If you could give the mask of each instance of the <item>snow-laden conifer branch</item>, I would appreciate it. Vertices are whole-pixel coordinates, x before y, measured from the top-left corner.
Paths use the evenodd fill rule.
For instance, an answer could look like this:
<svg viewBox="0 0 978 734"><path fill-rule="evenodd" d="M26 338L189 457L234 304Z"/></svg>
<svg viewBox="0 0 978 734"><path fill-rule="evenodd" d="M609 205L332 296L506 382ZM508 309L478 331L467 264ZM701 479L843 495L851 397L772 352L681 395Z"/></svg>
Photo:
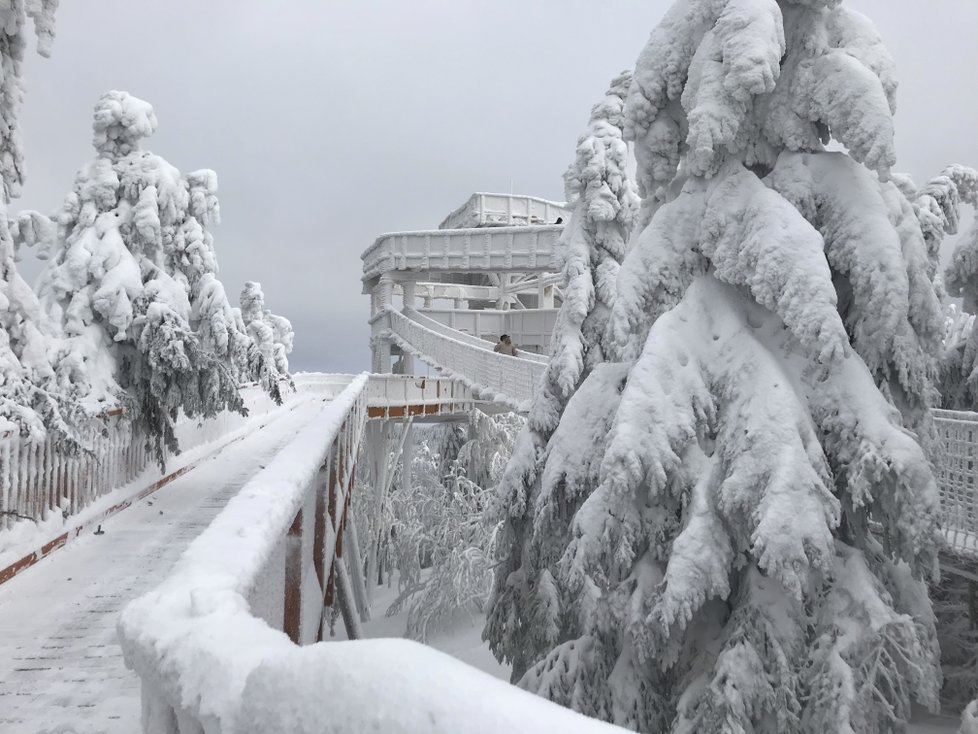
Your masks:
<svg viewBox="0 0 978 734"><path fill-rule="evenodd" d="M486 636L524 686L582 711L646 732L899 731L914 701L933 707L939 673L934 628L922 580L935 570L939 541L936 485L922 445L929 441L937 350L943 321L929 252L936 230L953 222L935 187L929 204L905 176L891 177L896 80L892 60L869 21L833 0L681 0L672 6L640 56L624 108L625 138L634 142L642 210L617 278L602 346L606 363L584 372L564 405L554 401L543 415L552 433L525 439L507 473L518 478L504 496L511 516L501 541L509 550L497 574ZM825 150L834 138L847 152Z"/></svg>
<svg viewBox="0 0 978 734"><path fill-rule="evenodd" d="M528 613L536 619L552 619L558 605L529 591L528 584L537 584L536 579L521 580L508 574L521 566L523 552L545 556L544 569L559 557L546 549L525 548L534 507L546 506L540 512L562 515L565 531L567 515L584 498L564 497L562 488L568 486L558 478L541 478L545 450L572 395L589 374L600 369L610 350L608 323L615 294L615 284L637 210L637 197L627 173L628 150L623 138L625 96L632 80L628 73L615 77L603 99L592 108L588 127L579 140L574 161L564 176L567 198L573 205L573 213L559 241L557 255L566 284L562 306L554 328L549 366L500 485L507 519L500 533L502 553L494 584L492 610L487 629L499 630L499 634L488 633L498 654L514 661L514 676L526 669L525 657L532 649L519 638L522 623L515 618ZM586 463L592 449L571 438L577 450L565 453L569 472Z"/></svg>

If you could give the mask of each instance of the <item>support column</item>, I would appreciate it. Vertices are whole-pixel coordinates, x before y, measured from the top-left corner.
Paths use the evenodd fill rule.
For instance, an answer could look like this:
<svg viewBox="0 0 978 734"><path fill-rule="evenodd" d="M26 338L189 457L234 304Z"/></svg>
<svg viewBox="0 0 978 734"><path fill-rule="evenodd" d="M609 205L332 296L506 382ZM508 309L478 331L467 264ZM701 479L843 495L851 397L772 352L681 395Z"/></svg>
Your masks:
<svg viewBox="0 0 978 734"><path fill-rule="evenodd" d="M388 325L382 315L385 310L392 305L393 282L389 274L382 274L380 278L378 285L374 287L372 294L372 330L371 341L372 363L371 368L373 373L382 374L389 374L391 370L391 343L385 334Z"/></svg>
<svg viewBox="0 0 978 734"><path fill-rule="evenodd" d="M365 572L366 594L368 602L372 601L378 560L378 545L381 529L381 518L388 481L388 456L390 449L390 420L375 420L367 422L366 431L366 453L369 481L374 493L370 517L370 526L367 530L371 539L369 546Z"/></svg>
<svg viewBox="0 0 978 734"><path fill-rule="evenodd" d="M392 369L391 350L391 341L379 335L371 339L372 355L372 372L376 374L390 374Z"/></svg>
<svg viewBox="0 0 978 734"><path fill-rule="evenodd" d="M402 430L404 431L403 442L401 453L402 466L401 477L401 491L406 493L411 491L412 482L411 471L414 453L414 440L413 421L410 419L405 419Z"/></svg>
<svg viewBox="0 0 978 734"><path fill-rule="evenodd" d="M554 285L545 285L541 283L538 288L538 308L543 309L550 309L554 308Z"/></svg>
<svg viewBox="0 0 978 734"><path fill-rule="evenodd" d="M510 282L510 276L507 274L501 274L497 276L498 278L499 294L497 298L496 307L499 310L504 310L508 308L508 286Z"/></svg>
<svg viewBox="0 0 978 734"><path fill-rule="evenodd" d="M416 309L417 300L416 295L416 283L413 281L403 281L401 284L403 296L403 306L404 310L412 309L411 310Z"/></svg>

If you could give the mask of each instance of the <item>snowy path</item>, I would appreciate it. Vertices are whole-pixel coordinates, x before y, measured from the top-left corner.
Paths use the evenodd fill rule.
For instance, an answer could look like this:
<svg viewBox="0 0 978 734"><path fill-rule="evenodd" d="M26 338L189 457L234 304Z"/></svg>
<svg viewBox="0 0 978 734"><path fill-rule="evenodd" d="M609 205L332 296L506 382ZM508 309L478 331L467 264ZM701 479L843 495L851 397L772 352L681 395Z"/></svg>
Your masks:
<svg viewBox="0 0 978 734"><path fill-rule="evenodd" d="M249 479L321 409L322 401L303 403L235 443L153 495L103 523L104 535L82 537L0 588L0 731L4 734L131 734L140 730L139 678L125 668L116 636L115 622L124 604L161 582L188 544L208 525L228 500Z"/></svg>

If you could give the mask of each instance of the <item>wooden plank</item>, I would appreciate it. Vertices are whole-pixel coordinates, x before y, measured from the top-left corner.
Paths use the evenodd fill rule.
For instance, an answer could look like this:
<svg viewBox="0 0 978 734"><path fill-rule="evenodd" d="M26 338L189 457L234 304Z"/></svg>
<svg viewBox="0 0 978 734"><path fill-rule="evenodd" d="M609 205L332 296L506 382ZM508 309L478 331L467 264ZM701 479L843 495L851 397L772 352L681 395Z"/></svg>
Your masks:
<svg viewBox="0 0 978 734"><path fill-rule="evenodd" d="M55 550L64 546L71 540L85 532L93 529L110 517L152 494L211 458L226 447L244 439L247 434L243 434L230 440L217 443L212 451L181 468L168 474L121 501L45 543L38 549L0 570L0 584L9 580L27 568L31 567ZM69 492L74 510L78 497L78 486L85 475L79 459L75 457L70 460L72 467L70 471ZM267 420L254 428L258 431L265 426Z"/></svg>
<svg viewBox="0 0 978 734"><path fill-rule="evenodd" d="M301 508L296 515L288 532L286 542L284 604L283 630L295 644L300 644L301 618L301 598L302 564L301 556L303 512Z"/></svg>

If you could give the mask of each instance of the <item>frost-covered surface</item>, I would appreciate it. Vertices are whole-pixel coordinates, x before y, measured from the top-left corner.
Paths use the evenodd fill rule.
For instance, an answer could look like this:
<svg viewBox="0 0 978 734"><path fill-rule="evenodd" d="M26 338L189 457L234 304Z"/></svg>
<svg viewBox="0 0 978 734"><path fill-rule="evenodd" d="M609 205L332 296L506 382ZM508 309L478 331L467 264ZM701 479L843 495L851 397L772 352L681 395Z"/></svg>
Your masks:
<svg viewBox="0 0 978 734"><path fill-rule="evenodd" d="M413 309L406 309L401 312L407 317L430 330L451 338L455 341L484 350L495 345L493 342L455 329L436 320L423 313ZM530 352L520 347L518 354L518 358L545 364L549 360L546 356ZM507 328L504 320L501 330L512 334L512 329Z"/></svg>
<svg viewBox="0 0 978 734"><path fill-rule="evenodd" d="M95 108L92 138L97 157L82 168L57 217L57 234L42 244L46 264L38 282L39 297L47 317L64 336L55 365L60 391L84 401L92 408L120 402L130 408L138 429L151 439L160 462L165 449L176 449L172 423L179 410L190 416L212 416L225 409L242 409L237 382L256 380L278 397L278 379L287 367L283 349L258 344L228 301L217 275L217 260L209 227L218 220L217 176L207 169L184 175L161 157L141 148L142 141L156 131L157 119L150 104L125 92L113 91L102 96ZM283 343L291 341L291 328L282 320L274 322Z"/></svg>
<svg viewBox="0 0 978 734"><path fill-rule="evenodd" d="M131 603L120 617L119 630L128 666L133 667L159 698L161 718L167 707L222 728L216 731L237 731L243 689L250 672L268 655L291 645L284 633L271 628L248 607L253 592L260 587L270 558L275 556L345 420L362 396L368 376L360 375L333 400L327 403L316 416L272 462L237 494L204 533L192 543L167 580L156 589Z"/></svg>
<svg viewBox="0 0 978 734"><path fill-rule="evenodd" d="M642 208L618 275L606 333L605 360L576 386L549 441L515 456L542 458L541 485L506 495L514 534L508 562L499 569L486 635L521 685L574 709L644 732L827 731L854 734L903 731L914 703L936 708L940 674L933 615L923 579L937 570L938 491L922 446L931 440L930 412L943 321L925 227L906 179L890 180L896 83L892 61L869 21L836 1L682 0L673 4L640 56L624 107L624 137L634 141ZM847 152L826 151L831 138Z"/></svg>
<svg viewBox="0 0 978 734"><path fill-rule="evenodd" d="M432 649L411 641L389 639L326 643L286 650L263 661L249 678L244 694L240 726L229 731L255 733L287 731L303 734L380 731L395 734L504 734L555 731L573 733L623 732L618 728L587 718L534 696Z"/></svg>
<svg viewBox="0 0 978 734"><path fill-rule="evenodd" d="M387 610L388 617L406 609L406 636L426 643L430 635L460 616L484 615L484 607L489 595L498 518L491 510L496 487L513 447L514 440L525 420L513 414L487 415L477 410L471 412L466 425L438 424L418 433L409 486L401 486L388 497L389 532L381 531L381 537L391 537L400 593Z"/></svg>
<svg viewBox="0 0 978 734"><path fill-rule="evenodd" d="M566 217L569 212L566 204L524 195L477 192L444 219L439 225L439 230L494 226L515 226L531 224L545 225L555 223L558 217Z"/></svg>
<svg viewBox="0 0 978 734"><path fill-rule="evenodd" d="M537 361L495 353L492 349L471 344L465 340L455 339L439 331L433 331L391 307L384 313L390 324L388 335L404 350L441 370L445 375L459 380L481 398L503 403L517 410L525 409L533 397L546 366Z"/></svg>
<svg viewBox="0 0 978 734"><path fill-rule="evenodd" d="M457 271L461 268L473 271L551 272L554 246L563 229L563 225L530 225L479 229L409 231L383 234L361 254L364 281L391 270Z"/></svg>
<svg viewBox="0 0 978 734"><path fill-rule="evenodd" d="M247 484L181 558L170 577L160 587L130 604L120 617L119 630L126 660L142 677L150 731L166 731L167 707L215 732L333 732L381 730L395 732L501 732L546 730L554 726L563 731L615 731L612 727L592 721L530 695L414 642L386 640L318 644L300 648L254 615L246 600L288 529L341 424L365 387L366 376L360 376L271 461L265 470Z"/></svg>

